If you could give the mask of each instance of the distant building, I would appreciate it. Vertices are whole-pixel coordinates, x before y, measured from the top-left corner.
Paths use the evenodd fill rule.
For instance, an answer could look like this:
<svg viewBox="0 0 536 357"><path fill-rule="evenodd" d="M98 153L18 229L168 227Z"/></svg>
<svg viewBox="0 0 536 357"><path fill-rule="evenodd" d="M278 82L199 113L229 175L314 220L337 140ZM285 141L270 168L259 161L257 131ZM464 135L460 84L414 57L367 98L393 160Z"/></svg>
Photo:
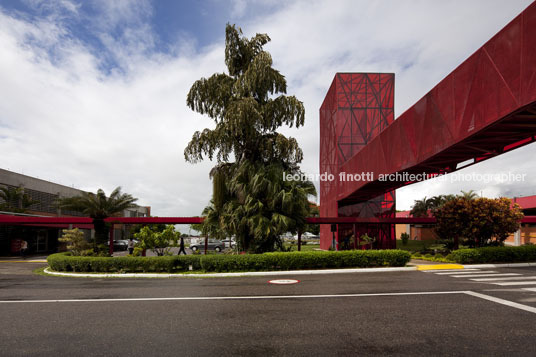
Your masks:
<svg viewBox="0 0 536 357"><path fill-rule="evenodd" d="M435 232L433 224L396 224L396 236L399 240L402 233L408 233L411 240L435 240L439 238ZM505 242L506 245L511 245L536 244L536 225L523 223L518 231L509 237ZM511 198L512 203L517 203L521 208L525 216L536 216L536 195L531 196L517 197ZM408 209L407 211L397 212L396 217L404 218L411 217L410 211Z"/></svg>
<svg viewBox="0 0 536 357"><path fill-rule="evenodd" d="M83 213L59 209L55 203L60 198L77 196L85 192L81 190L21 174L6 170L0 168L0 186L12 190L21 189L31 200L36 202L28 207L23 213L16 213L0 210L0 215L20 215L43 216L85 216ZM28 241L28 253L43 253L54 252L58 250L58 238L62 234L61 230L70 227L66 225L27 226L0 226L0 255L17 254L21 238ZM150 206L137 206L124 211L121 216L128 217L148 217L151 213ZM129 227L122 225L114 225L114 239L122 239L129 236ZM75 225L84 231L89 239L93 234L91 225ZM11 206L22 208L22 202L10 202ZM6 203L0 196L0 207Z"/></svg>

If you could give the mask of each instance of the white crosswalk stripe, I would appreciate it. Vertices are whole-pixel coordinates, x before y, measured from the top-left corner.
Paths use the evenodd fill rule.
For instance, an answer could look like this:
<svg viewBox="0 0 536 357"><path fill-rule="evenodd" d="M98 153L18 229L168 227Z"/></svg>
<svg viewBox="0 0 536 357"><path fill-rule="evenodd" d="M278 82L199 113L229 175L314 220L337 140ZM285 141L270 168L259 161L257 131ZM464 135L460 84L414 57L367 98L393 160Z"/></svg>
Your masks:
<svg viewBox="0 0 536 357"><path fill-rule="evenodd" d="M523 274L515 273L500 273L498 274L482 274L462 275L450 275L451 277L462 278L475 278L484 277L503 276L518 276Z"/></svg>
<svg viewBox="0 0 536 357"><path fill-rule="evenodd" d="M446 276L456 278L467 278L469 281L477 283L491 284L499 286L509 287L510 286L514 288L517 287L521 290L536 292L536 281L536 276L525 276L520 273L503 273L491 270L469 269L451 269L447 270L435 270L425 271L435 275ZM531 285L535 286L535 287L523 287Z"/></svg>
<svg viewBox="0 0 536 357"><path fill-rule="evenodd" d="M536 285L536 282L534 281L519 281L515 282L494 282L490 284L492 284L502 286L510 286L529 285Z"/></svg>
<svg viewBox="0 0 536 357"><path fill-rule="evenodd" d="M493 273L498 273L495 271L479 271L477 272L473 271L469 272L461 271L451 271L453 272L449 272L443 273L444 272L438 273L435 274L438 275L449 275L464 274L468 274Z"/></svg>
<svg viewBox="0 0 536 357"><path fill-rule="evenodd" d="M530 277L522 276L516 276L514 277L507 277L489 278L485 278L469 279L472 281L482 282L497 281L516 280L527 280L536 279L536 276L528 276Z"/></svg>

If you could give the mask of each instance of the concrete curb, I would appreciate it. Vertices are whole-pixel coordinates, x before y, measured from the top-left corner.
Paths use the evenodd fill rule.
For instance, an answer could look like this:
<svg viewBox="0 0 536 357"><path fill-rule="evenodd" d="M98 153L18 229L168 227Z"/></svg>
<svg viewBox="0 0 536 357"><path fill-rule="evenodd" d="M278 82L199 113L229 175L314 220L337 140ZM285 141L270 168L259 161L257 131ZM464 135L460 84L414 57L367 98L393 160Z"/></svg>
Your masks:
<svg viewBox="0 0 536 357"><path fill-rule="evenodd" d="M102 278L204 278L209 277L213 278L220 277L236 277L261 276L307 275L343 274L352 273L371 273L390 272L435 270L433 264L429 265L431 269L427 269L425 264L408 267L363 268L341 269L307 270L283 271L251 272L217 273L193 274L185 274L177 273L173 274L165 273L126 273L122 274L118 273L77 273L59 272L51 271L48 267L43 271L47 274L56 276L71 277ZM534 263L519 263L497 264L485 264L463 265L460 270L467 268L485 268L532 267L536 267L536 262Z"/></svg>
<svg viewBox="0 0 536 357"><path fill-rule="evenodd" d="M315 270L281 271L255 272L216 273L196 274L182 274L178 273L174 274L159 273L126 273L122 274L116 273L74 273L58 272L52 271L47 268L43 271L47 274L51 275L68 277L109 278L187 278L210 277L235 277L258 276L271 276L294 275L311 275L334 274L357 273L385 272L404 271L416 271L418 267L388 267L384 268L372 268L350 269L337 269Z"/></svg>

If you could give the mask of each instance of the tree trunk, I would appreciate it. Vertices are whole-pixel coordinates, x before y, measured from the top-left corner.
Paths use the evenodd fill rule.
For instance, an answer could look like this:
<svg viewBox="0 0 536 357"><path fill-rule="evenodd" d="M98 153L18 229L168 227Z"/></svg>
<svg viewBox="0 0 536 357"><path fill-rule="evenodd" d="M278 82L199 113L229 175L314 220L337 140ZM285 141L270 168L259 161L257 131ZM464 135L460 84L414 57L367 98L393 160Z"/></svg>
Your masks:
<svg viewBox="0 0 536 357"><path fill-rule="evenodd" d="M94 230L95 228L94 250L97 251L98 249L98 245L101 244L105 244L108 237L108 231L105 223L103 218L94 218L93 220Z"/></svg>

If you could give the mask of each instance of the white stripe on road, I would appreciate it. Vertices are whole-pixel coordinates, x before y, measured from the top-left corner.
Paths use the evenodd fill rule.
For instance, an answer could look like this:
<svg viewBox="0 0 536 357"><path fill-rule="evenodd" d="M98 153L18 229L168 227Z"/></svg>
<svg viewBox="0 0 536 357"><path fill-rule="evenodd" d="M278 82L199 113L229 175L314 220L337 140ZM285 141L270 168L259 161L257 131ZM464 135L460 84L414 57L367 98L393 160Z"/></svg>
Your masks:
<svg viewBox="0 0 536 357"><path fill-rule="evenodd" d="M503 273L501 274L483 274L465 275L451 275L451 277L462 278L460 277L469 278L488 277L503 276L518 276L523 274L513 273Z"/></svg>
<svg viewBox="0 0 536 357"><path fill-rule="evenodd" d="M523 288L523 290L532 291L532 292L536 292L536 288Z"/></svg>
<svg viewBox="0 0 536 357"><path fill-rule="evenodd" d="M508 306L534 313L536 313L536 308L534 307L529 306L510 301L494 297L471 291L467 291L465 292L468 296L469 295L490 301Z"/></svg>
<svg viewBox="0 0 536 357"><path fill-rule="evenodd" d="M114 298L92 299L80 299L46 300L6 300L0 301L0 304L23 303L51 303L74 302L117 302L140 301L168 301L209 300L244 300L267 299L290 299L313 298L324 298L359 297L395 296L426 295L457 294L464 294L466 291L439 291L437 292L417 292L395 293L386 293L342 294L337 295L333 294L329 295L290 295L258 296L228 296L206 297L175 297L153 298Z"/></svg>
<svg viewBox="0 0 536 357"><path fill-rule="evenodd" d="M492 284L502 286L507 286L526 285L536 285L536 281L522 281L520 282L500 282L490 283Z"/></svg>
<svg viewBox="0 0 536 357"><path fill-rule="evenodd" d="M463 271L463 272L458 271L458 272L436 273L436 275L450 275L465 274L463 275L472 274L491 273L497 273L497 271L479 271L467 272Z"/></svg>
<svg viewBox="0 0 536 357"><path fill-rule="evenodd" d="M490 278L486 278L470 279L470 280L479 282L498 281L517 280L536 279L536 276L531 276L527 277L523 276L518 276L514 277L506 277Z"/></svg>
<svg viewBox="0 0 536 357"><path fill-rule="evenodd" d="M144 301L181 301L220 300L250 300L273 299L292 299L315 298L368 297L393 296L439 295L458 294L464 294L494 302L519 309L530 312L536 313L536 308L529 306L498 298L470 291L438 291L436 292L417 292L395 293L380 293L358 294L322 295L293 295L271 296L238 296L202 297L179 297L157 298L117 298L95 299L76 299L54 300L8 300L0 301L0 304L33 303L51 303L74 302L121 302ZM530 291L536 291L536 288L532 290Z"/></svg>

